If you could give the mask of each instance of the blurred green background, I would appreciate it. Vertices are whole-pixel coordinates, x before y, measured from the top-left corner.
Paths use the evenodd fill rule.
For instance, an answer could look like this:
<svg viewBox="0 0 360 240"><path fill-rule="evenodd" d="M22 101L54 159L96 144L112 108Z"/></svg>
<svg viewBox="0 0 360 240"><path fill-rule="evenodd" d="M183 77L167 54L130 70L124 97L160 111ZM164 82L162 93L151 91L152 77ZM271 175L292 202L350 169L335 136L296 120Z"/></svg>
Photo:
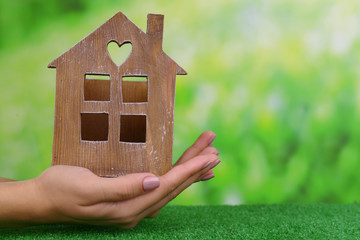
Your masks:
<svg viewBox="0 0 360 240"><path fill-rule="evenodd" d="M172 202L176 204L218 204L311 202L348 203L360 200L360 66L360 2L356 0L307 0L299 1L277 0L216 0L153 1L75 0L0 0L0 176L21 180L38 176L43 170L50 166L51 156L55 90L55 70L47 69L47 64L83 38L117 12L122 11L139 27L146 31L146 20L148 12L165 14L164 39L164 51L187 71L188 75L178 77L176 92L174 159L178 158L203 130L212 130L218 135L214 145L219 149L222 162L215 170L216 176L214 180L195 184Z"/></svg>

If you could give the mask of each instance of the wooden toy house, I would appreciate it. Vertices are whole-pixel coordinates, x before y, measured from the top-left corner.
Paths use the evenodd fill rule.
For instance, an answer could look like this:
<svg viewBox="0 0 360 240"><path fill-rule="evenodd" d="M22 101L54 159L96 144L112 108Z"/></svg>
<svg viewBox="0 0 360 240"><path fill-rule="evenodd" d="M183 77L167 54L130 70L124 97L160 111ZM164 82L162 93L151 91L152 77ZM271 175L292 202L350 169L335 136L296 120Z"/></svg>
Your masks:
<svg viewBox="0 0 360 240"><path fill-rule="evenodd" d="M56 68L56 88L55 111L52 165L72 165L86 167L98 175L112 177L137 172L151 172L157 175L165 174L171 167L172 159L174 113L175 83L176 75L186 75L185 71L162 51L163 25L163 15L148 14L147 23L147 32L145 33L126 17L123 13L119 12L106 22L52 62L47 67ZM132 50L129 56L121 65L117 65L110 57L107 47L110 42L116 42L120 48L124 44L131 44Z"/></svg>

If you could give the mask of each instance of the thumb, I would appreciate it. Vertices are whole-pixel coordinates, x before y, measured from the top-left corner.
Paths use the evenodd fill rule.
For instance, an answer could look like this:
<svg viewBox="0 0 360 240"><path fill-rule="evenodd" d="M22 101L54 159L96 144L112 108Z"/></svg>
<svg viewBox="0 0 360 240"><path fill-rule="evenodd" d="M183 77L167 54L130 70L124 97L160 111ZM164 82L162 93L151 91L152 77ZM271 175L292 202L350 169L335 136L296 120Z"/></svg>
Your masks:
<svg viewBox="0 0 360 240"><path fill-rule="evenodd" d="M135 173L122 176L115 178L100 178L97 189L99 195L98 202L111 202L122 201L130 199L145 193L154 189L160 186L160 182L159 178L154 175L150 173Z"/></svg>

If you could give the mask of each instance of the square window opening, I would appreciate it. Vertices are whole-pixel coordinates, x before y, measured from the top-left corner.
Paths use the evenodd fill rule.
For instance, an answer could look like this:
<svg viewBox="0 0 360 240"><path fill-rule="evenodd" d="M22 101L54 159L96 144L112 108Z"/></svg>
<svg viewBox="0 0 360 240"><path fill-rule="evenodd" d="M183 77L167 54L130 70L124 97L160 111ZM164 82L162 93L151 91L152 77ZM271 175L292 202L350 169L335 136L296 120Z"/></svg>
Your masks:
<svg viewBox="0 0 360 240"><path fill-rule="evenodd" d="M109 123L109 118L107 113L81 113L81 140L90 141L107 141L108 139Z"/></svg>
<svg viewBox="0 0 360 240"><path fill-rule="evenodd" d="M122 85L121 83L122 88L122 92L123 102L129 102L133 103L140 102L148 102L148 78L143 76L125 76L127 77L122 77Z"/></svg>
<svg viewBox="0 0 360 240"><path fill-rule="evenodd" d="M84 83L84 100L87 101L110 101L110 75L108 74L85 74Z"/></svg>
<svg viewBox="0 0 360 240"><path fill-rule="evenodd" d="M146 141L146 116L144 115L121 115L120 120L120 141L122 142L141 143L145 143Z"/></svg>

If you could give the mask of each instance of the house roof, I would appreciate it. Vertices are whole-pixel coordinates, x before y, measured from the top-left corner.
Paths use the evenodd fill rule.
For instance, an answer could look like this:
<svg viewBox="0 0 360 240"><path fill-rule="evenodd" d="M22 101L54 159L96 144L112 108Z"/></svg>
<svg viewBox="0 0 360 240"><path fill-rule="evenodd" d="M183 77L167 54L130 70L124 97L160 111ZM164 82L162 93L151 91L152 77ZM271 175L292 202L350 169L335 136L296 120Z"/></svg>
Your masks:
<svg viewBox="0 0 360 240"><path fill-rule="evenodd" d="M91 36L98 33L105 26L110 24L116 26L123 34L126 30L130 35L131 31L129 30L135 30L137 34L145 36L150 39L153 38L156 42L155 44L162 48L163 23L163 15L155 14L148 14L147 32L145 33L139 28L121 12L117 13L103 24L88 35L65 52L54 60L47 66L50 68L56 68L59 63L59 59L63 58L65 56L75 49L81 47L81 43ZM176 75L187 75L186 71L182 68L173 60L161 49L161 54L170 59L176 66ZM114 28L109 28L115 32ZM109 42L113 40L114 39L109 39Z"/></svg>

